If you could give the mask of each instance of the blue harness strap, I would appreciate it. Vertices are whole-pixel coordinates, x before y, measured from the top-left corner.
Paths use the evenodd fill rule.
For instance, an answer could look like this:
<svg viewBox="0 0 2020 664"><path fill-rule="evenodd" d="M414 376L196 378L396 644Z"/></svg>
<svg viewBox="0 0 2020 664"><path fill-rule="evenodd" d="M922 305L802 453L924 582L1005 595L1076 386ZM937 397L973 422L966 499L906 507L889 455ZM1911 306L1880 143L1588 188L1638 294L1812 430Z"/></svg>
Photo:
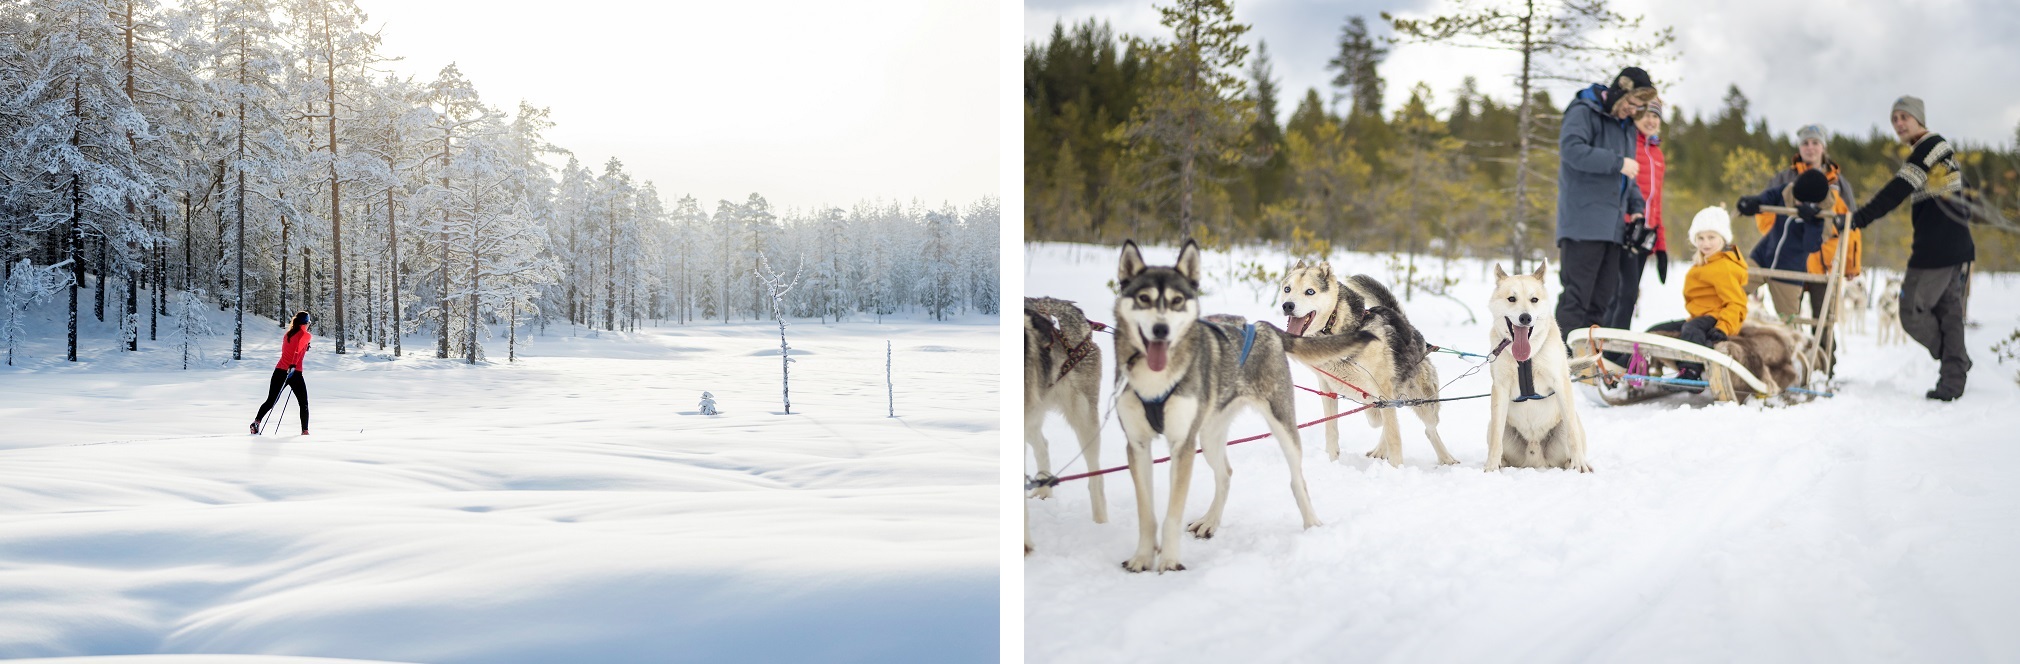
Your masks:
<svg viewBox="0 0 2020 664"><path fill-rule="evenodd" d="M1244 366L1247 358L1250 353L1255 336L1256 330L1254 323L1250 323L1245 326L1243 334L1243 340L1239 359L1238 366Z"/></svg>

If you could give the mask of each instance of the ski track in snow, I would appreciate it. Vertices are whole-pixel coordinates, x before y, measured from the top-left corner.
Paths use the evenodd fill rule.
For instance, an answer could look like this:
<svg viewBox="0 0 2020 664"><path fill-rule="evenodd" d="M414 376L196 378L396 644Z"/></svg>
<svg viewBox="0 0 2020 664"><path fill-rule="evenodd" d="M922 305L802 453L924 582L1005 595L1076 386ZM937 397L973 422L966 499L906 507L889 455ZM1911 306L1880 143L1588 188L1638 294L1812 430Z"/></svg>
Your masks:
<svg viewBox="0 0 2020 664"><path fill-rule="evenodd" d="M1975 281L1967 338L1975 364L1965 398L1948 404L1925 401L1937 365L1918 344L1879 347L1872 333L1841 333L1839 396L1787 407L1724 404L1679 397L1615 409L1578 394L1595 474L1512 469L1483 474L1488 404L1478 399L1443 404L1440 432L1460 465L1439 467L1413 413L1399 413L1405 461L1400 469L1362 456L1378 439L1362 414L1341 419L1339 462L1327 461L1323 425L1303 430L1303 468L1323 527L1301 530L1279 446L1265 440L1229 448L1234 475L1223 528L1211 541L1182 537L1183 572L1129 575L1118 566L1136 546L1135 506L1128 473L1106 475L1110 524L1092 523L1087 489L1075 481L1055 488L1053 500L1027 502L1036 551L1025 559L1025 649L1029 661L1676 661L1992 662L2020 660L2020 567L2020 488L2009 477L2020 464L2020 387L1988 348L2020 326L2020 277L1981 273ZM1105 246L1027 244L1027 295L1076 300L1093 320L1111 322L1117 250ZM1456 296L1478 319L1452 300L1418 293L1404 308L1432 344L1485 353L1491 262L1464 260L1453 263ZM1275 251L1206 252L1203 310L1284 324L1273 308L1274 291L1233 280L1233 265L1253 260L1278 271L1289 262ZM1682 317L1682 262L1664 285L1647 270L1636 328ZM1383 256L1347 253L1334 258L1336 274L1368 273L1394 287ZM1043 427L1056 463L1076 457L1071 429L1055 415ZM1213 494L1211 472L1197 463L1185 519L1202 515ZM1123 465L1124 437L1111 417L1103 429L1101 465ZM1444 397L1487 392L1485 371L1452 383ZM1433 355L1442 382L1471 367L1466 359ZM1321 397L1298 391L1298 421L1321 417ZM1160 516L1171 484L1168 463L1153 471ZM1260 418L1244 414L1230 430L1234 438L1264 431ZM1176 249L1156 246L1145 253L1152 264L1168 264ZM1108 335L1098 334L1105 373L1115 367ZM1316 387L1311 370L1293 364L1294 381ZM1037 469L1027 448L1025 472Z"/></svg>
<svg viewBox="0 0 2020 664"><path fill-rule="evenodd" d="M313 435L298 437L293 405L274 437L242 433L265 390L281 336L271 320L247 318L247 360L229 367L229 319L216 314L206 364L186 372L166 336L135 354L112 351L110 325L87 324L82 363L63 363L62 310L50 304L19 367L0 367L0 658L233 652L250 664L323 657L405 662L993 660L998 650L998 329L993 316L956 324L793 321L792 415L781 414L777 324L704 322L601 334L550 325L544 337L522 329L519 362L505 364L503 330L487 343L488 365L434 359L432 337L412 335L400 360L373 346L336 357L331 340L318 337L307 361ZM885 340L895 341L898 419L886 417ZM725 415L696 415L703 390L714 391ZM92 661L192 661L160 654Z"/></svg>

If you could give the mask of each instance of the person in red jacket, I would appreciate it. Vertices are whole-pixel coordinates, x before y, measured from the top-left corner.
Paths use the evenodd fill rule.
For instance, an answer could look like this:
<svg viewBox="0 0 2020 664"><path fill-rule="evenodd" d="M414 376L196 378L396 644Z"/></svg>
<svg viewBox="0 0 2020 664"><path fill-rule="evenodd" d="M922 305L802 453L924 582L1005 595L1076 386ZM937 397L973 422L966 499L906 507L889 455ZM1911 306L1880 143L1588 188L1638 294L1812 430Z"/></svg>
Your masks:
<svg viewBox="0 0 2020 664"><path fill-rule="evenodd" d="M1636 183L1645 200L1643 219L1625 215L1622 221L1630 226L1624 237L1629 245L1621 259L1619 288L1602 324L1615 329L1630 329L1645 268L1649 261L1655 261L1659 280L1665 283L1668 260L1666 241L1661 211L1666 161L1661 145L1660 133L1663 107L1660 100L1651 100L1649 104L1633 116L1637 131L1635 159L1639 167ZM1652 234L1652 244L1635 242ZM1633 225L1642 225L1643 229L1633 229Z"/></svg>
<svg viewBox="0 0 2020 664"><path fill-rule="evenodd" d="M307 328L310 322L310 314L305 311L299 311L294 315L288 331L284 337L282 352L271 377L269 391L250 428L252 434L260 434L260 423L277 401L284 384L291 389L299 405L302 434L308 436L309 412L308 396L301 369L303 359L312 337Z"/></svg>

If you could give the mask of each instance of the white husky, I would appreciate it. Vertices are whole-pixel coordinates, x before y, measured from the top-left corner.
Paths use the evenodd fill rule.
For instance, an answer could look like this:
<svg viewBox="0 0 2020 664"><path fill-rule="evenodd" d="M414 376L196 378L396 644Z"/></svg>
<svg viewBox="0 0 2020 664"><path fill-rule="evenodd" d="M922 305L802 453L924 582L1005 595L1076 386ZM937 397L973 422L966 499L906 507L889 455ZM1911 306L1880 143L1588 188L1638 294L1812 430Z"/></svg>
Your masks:
<svg viewBox="0 0 2020 664"><path fill-rule="evenodd" d="M1492 378L1489 439L1485 470L1492 472L1502 467L1561 468L1590 472L1585 435L1574 407L1567 348L1557 329L1544 280L1547 262L1531 274L1509 276L1498 263L1495 267L1496 283L1489 309L1492 315L1491 346L1494 350L1490 374Z"/></svg>

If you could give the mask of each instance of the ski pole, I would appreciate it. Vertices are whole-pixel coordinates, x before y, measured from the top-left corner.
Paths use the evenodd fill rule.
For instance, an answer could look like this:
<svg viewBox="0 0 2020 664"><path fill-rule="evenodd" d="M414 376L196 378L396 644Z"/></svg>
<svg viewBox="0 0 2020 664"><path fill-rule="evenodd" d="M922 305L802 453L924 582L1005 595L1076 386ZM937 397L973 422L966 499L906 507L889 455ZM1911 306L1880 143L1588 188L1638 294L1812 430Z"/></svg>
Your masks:
<svg viewBox="0 0 2020 664"><path fill-rule="evenodd" d="M282 391L279 396L280 402L280 416L274 422L273 432L277 434L278 428L278 422L284 420L286 407L288 402L288 396L291 391L289 384L296 370L290 369L283 382L282 387ZM264 431L266 427L264 422L262 422L262 430ZM265 435L273 435L271 432Z"/></svg>

